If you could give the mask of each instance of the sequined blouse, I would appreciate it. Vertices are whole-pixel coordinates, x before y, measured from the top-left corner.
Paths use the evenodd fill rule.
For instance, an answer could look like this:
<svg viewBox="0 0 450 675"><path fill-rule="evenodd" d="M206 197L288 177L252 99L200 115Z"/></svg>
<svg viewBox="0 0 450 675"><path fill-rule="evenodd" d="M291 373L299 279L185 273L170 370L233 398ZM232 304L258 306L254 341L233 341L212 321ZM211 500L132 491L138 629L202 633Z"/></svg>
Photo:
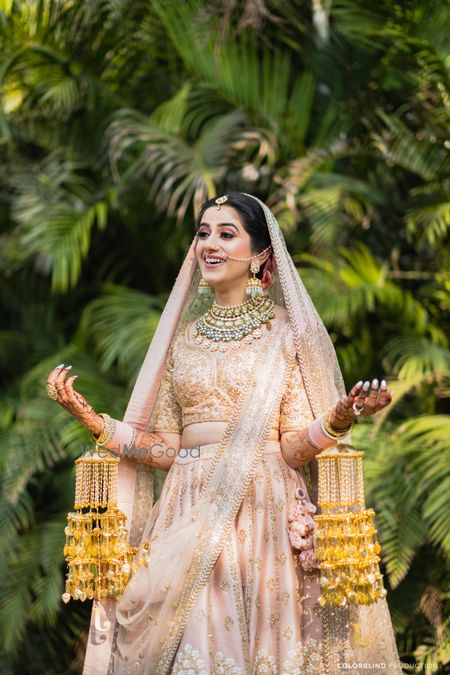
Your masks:
<svg viewBox="0 0 450 675"><path fill-rule="evenodd" d="M271 340L270 332L266 330L264 336L247 344L243 342L238 349L231 349L224 353L211 351L196 344L188 336L186 330L181 330L175 338L169 355L166 373L162 381L152 426L154 432L165 433L182 433L183 428L191 424L209 422L228 422L232 416L236 402L249 377L253 375L254 366L260 346L261 340ZM282 355L291 365L279 410L275 412L271 421L271 428L278 430L280 435L288 431L298 430L308 426L313 419L302 381L298 363L293 356L294 352L293 337L289 334L283 345Z"/></svg>

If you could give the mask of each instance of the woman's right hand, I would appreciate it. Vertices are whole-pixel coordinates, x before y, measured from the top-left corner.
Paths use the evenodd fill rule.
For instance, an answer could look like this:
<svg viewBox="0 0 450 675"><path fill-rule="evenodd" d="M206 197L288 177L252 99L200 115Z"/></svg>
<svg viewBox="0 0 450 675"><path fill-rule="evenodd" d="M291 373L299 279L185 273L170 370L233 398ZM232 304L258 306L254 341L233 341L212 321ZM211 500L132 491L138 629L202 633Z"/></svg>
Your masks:
<svg viewBox="0 0 450 675"><path fill-rule="evenodd" d="M101 416L97 414L93 408L86 400L86 399L73 388L73 384L78 376L67 377L71 370L72 366L66 367L62 364L50 372L47 381L47 386L56 388L56 402L58 403L83 425L96 435L100 435L103 429L103 420Z"/></svg>

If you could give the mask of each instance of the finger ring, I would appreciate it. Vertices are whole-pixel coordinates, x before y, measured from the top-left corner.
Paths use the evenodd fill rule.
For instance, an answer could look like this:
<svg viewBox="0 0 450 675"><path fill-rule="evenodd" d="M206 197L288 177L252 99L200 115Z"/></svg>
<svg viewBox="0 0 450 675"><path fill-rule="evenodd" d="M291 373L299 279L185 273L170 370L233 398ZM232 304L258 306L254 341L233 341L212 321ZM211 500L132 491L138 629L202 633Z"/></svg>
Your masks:
<svg viewBox="0 0 450 675"><path fill-rule="evenodd" d="M46 391L47 391L47 395L53 400L57 400L57 395L58 397L57 390L53 385L49 384L47 384Z"/></svg>
<svg viewBox="0 0 450 675"><path fill-rule="evenodd" d="M357 406L355 401L352 406L353 411L356 416L360 416L364 409L364 404L363 402L362 406Z"/></svg>

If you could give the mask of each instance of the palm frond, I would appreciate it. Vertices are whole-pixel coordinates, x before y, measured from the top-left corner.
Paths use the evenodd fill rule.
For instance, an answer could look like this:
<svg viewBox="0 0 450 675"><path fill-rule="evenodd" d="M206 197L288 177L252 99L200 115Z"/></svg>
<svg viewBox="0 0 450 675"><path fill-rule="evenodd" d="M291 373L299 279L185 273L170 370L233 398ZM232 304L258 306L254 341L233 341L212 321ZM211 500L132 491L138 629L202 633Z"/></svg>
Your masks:
<svg viewBox="0 0 450 675"><path fill-rule="evenodd" d="M407 335L393 337L386 345L385 352L392 364L393 370L401 380L418 382L429 377L441 378L445 376L450 377L450 351L446 345L434 343L427 338Z"/></svg>
<svg viewBox="0 0 450 675"><path fill-rule="evenodd" d="M80 332L86 340L92 340L102 368L106 371L115 365L123 376L132 382L144 357L158 323L163 304L163 299L152 297L147 294L111 284L106 284L103 288L103 295L89 304L84 310L80 326Z"/></svg>
<svg viewBox="0 0 450 675"><path fill-rule="evenodd" d="M427 313L423 306L408 292L388 279L386 266L380 264L366 247L361 245L354 249L342 249L340 258L334 257L333 263L324 264L323 260L309 254L301 254L295 257L295 261L310 263L310 268L301 267L301 275L311 294L320 314L327 325L345 326L351 318L367 312L373 312L376 306L380 305L392 312L401 314L404 320L411 323L419 332L425 329Z"/></svg>
<svg viewBox="0 0 450 675"><path fill-rule="evenodd" d="M380 133L374 132L373 136L374 142L379 151L387 158L390 163L396 164L426 180L432 180L441 175L448 174L449 160L446 152L428 140L420 139L403 123L399 117L388 115L381 110L377 113L384 124L384 130Z"/></svg>
<svg viewBox="0 0 450 675"><path fill-rule="evenodd" d="M407 225L411 232L418 234L422 240L425 239L433 247L444 241L450 229L450 202L438 200L433 203L411 209L408 214L406 220Z"/></svg>
<svg viewBox="0 0 450 675"><path fill-rule="evenodd" d="M180 137L164 132L153 123L131 111L120 111L108 130L111 160L116 172L120 161L128 166L122 180L144 176L151 179L150 199L154 199L159 208L171 215L176 213L180 221L193 200L196 210L202 201L216 193L216 184L223 176L233 151L234 144L244 140L243 133L246 126L245 116L238 110L217 118L204 128L196 141L191 145Z"/></svg>
<svg viewBox="0 0 450 675"><path fill-rule="evenodd" d="M448 527L448 496L450 488L450 453L448 442L450 431L450 415L428 415L409 420L403 424L399 431L399 441L405 453L409 456L411 469L420 481L417 487L417 493L422 499L422 509L423 517L429 528L430 538L437 546L441 547L445 555L450 556L450 533Z"/></svg>
<svg viewBox="0 0 450 675"><path fill-rule="evenodd" d="M364 470L368 486L367 503L375 508L382 550L382 559L385 565L391 587L395 588L407 574L415 555L426 539L426 528L423 522L420 505L416 497L414 487L409 482L411 472L406 472L405 464L399 456L398 446L394 437L385 432L378 432L375 437L372 432L372 425L366 424L357 427L355 435L355 444L362 449L368 448Z"/></svg>
<svg viewBox="0 0 450 675"><path fill-rule="evenodd" d="M18 171L11 180L16 192L12 210L14 218L18 225L16 236L20 243L22 260L34 257L37 267L46 273L51 272L53 290L64 292L75 285L80 276L82 261L88 255L92 229L96 223L100 230L106 226L107 204L105 199L91 192L92 187L88 181L78 174L76 164L62 161L56 156L51 156L44 163L39 173L27 170ZM11 252L17 257L17 248Z"/></svg>
<svg viewBox="0 0 450 675"><path fill-rule="evenodd" d="M283 144L302 152L304 138L310 124L315 88L314 76L310 70L306 70L299 76L295 76L288 53L260 45L250 34L244 34L239 41L230 36L225 40L220 40L218 33L211 25L202 21L201 5L195 0L188 0L181 9L169 3L155 3L158 14L172 40L172 44L191 72L201 81L206 84L228 103L245 109L255 121L264 121L261 126L273 125L279 130Z"/></svg>

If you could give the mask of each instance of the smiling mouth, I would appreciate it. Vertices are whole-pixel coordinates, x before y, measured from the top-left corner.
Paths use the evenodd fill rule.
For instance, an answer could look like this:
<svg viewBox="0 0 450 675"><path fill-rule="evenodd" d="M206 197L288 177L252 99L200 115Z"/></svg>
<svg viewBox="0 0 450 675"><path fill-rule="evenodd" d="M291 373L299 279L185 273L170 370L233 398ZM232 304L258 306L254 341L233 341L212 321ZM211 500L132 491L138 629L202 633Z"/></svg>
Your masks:
<svg viewBox="0 0 450 675"><path fill-rule="evenodd" d="M206 256L204 259L205 264L209 267L216 267L226 262L226 258L222 258L214 256Z"/></svg>

